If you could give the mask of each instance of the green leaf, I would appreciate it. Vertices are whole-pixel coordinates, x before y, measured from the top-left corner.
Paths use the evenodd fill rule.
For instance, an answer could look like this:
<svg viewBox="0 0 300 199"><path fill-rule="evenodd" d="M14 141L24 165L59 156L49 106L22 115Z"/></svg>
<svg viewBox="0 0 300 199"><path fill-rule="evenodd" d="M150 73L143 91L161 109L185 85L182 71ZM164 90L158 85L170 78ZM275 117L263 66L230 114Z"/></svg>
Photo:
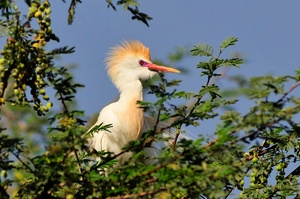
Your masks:
<svg viewBox="0 0 300 199"><path fill-rule="evenodd" d="M181 81L182 80L172 80L166 83L168 84L165 86L169 87L174 86L178 86Z"/></svg>
<svg viewBox="0 0 300 199"><path fill-rule="evenodd" d="M237 58L234 58L230 59L224 59L221 65L224 66L233 66L237 68L241 68L238 66L241 64L243 64L243 59Z"/></svg>
<svg viewBox="0 0 300 199"><path fill-rule="evenodd" d="M109 128L112 128L113 127L112 124L103 125L103 123L99 124L101 125L96 125L91 129L88 131L86 135L88 135L101 131L105 131L110 132Z"/></svg>
<svg viewBox="0 0 300 199"><path fill-rule="evenodd" d="M70 54L75 52L75 47L71 47L66 46L58 48L57 48L48 52L47 55L51 55L64 54Z"/></svg>
<svg viewBox="0 0 300 199"><path fill-rule="evenodd" d="M126 2L124 4L124 9L127 10L129 6L136 7L134 6L139 6L139 3L135 0L126 0Z"/></svg>
<svg viewBox="0 0 300 199"><path fill-rule="evenodd" d="M206 44L198 44L196 45L195 45L193 49L189 52L191 52L193 56L205 56L210 57L208 56L213 56L214 50L210 45Z"/></svg>
<svg viewBox="0 0 300 199"><path fill-rule="evenodd" d="M132 20L137 20L142 22L148 26L149 28L148 20L152 20L152 18L146 14L142 12L141 13L136 5L134 9L132 7L128 7L128 10L131 12L133 16L132 15Z"/></svg>
<svg viewBox="0 0 300 199"><path fill-rule="evenodd" d="M202 96L203 96L209 92L210 93L215 93L219 92L219 87L215 85L209 85L211 86L207 86L203 88L199 91L199 95Z"/></svg>
<svg viewBox="0 0 300 199"><path fill-rule="evenodd" d="M235 45L235 44L238 40L238 38L233 37L229 37L227 38L221 43L220 48L222 50L223 50L228 47L234 45Z"/></svg>
<svg viewBox="0 0 300 199"><path fill-rule="evenodd" d="M192 92L180 91L179 92L175 92L174 95L175 96L179 98L181 98L190 99L192 95L193 96L196 95Z"/></svg>
<svg viewBox="0 0 300 199"><path fill-rule="evenodd" d="M75 8L78 3L82 3L81 0L72 0L70 4L70 6L68 12L68 23L70 26L73 22L75 13Z"/></svg>
<svg viewBox="0 0 300 199"><path fill-rule="evenodd" d="M220 119L224 121L224 122L228 122L239 123L242 119L242 117L240 113L235 111L226 111L221 117Z"/></svg>

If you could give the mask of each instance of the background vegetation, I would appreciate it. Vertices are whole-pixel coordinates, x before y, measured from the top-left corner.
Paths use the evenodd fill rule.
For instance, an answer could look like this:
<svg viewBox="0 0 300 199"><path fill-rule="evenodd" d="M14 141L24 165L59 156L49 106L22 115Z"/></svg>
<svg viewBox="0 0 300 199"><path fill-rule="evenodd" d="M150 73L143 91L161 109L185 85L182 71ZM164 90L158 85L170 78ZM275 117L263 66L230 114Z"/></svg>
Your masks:
<svg viewBox="0 0 300 199"><path fill-rule="evenodd" d="M218 49L213 49L209 44L196 44L190 51L191 55L199 58L198 68L200 75L207 79L206 85L199 85L198 91L193 93L179 90L180 80L168 80L161 74L149 87L149 93L156 96L156 102L140 102L148 113L151 113L157 123L164 122L165 126L161 128L157 126L144 134L141 139L128 144L123 151L133 151L134 155L127 163L118 168L112 167L118 154L107 154L107 152L87 152L89 134L83 136L87 129L83 120L84 112L77 109L74 97L78 88L84 85L74 82L70 68L58 65L55 60L56 56L75 52L73 47L64 47L48 50L47 43L59 41L59 37L51 28L51 1L25 0L28 7L28 13L22 13L15 1L1 0L1 36L6 42L2 48L0 62L0 108L1 112L0 155L0 198L136 198L229 198L236 192L235 198L274 198L299 197L299 176L300 172L299 159L299 113L300 99L296 92L300 78L300 70L288 76L264 76L247 79L240 77L234 78L238 88L230 90L220 90L216 80L221 77L225 67L240 67L244 60L237 56L224 58L223 51L230 51L239 40L234 37L228 37L221 43ZM212 137L199 136L196 140L178 139L179 135L183 133L186 126L196 126L209 120L216 120L216 129ZM107 0L108 7L114 9L123 5L132 15L132 20L138 20L148 26L151 17L139 10L137 0L122 0L115 2ZM171 146L162 150L162 155L156 158L155 164L146 165L143 148L154 141L168 141ZM249 112L243 114L235 111L232 107L242 95L252 101ZM74 19L76 5L80 7L81 0L74 0L64 3L70 3L68 21L70 25ZM174 64L186 54L179 50L169 57ZM170 128L176 135L169 138L162 137L162 133ZM60 103L60 110L51 110L53 103ZM108 175L98 174L103 169L108 170ZM55 92L55 97L50 99L48 92ZM101 162L95 161L98 156L103 157ZM108 125L97 128L108 129Z"/></svg>

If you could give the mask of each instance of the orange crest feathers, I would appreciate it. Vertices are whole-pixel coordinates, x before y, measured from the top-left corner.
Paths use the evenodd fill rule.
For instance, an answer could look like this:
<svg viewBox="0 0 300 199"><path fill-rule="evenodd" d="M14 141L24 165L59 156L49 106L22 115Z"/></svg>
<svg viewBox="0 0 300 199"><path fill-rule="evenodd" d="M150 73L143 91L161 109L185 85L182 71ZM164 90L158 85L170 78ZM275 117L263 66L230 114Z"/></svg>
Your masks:
<svg viewBox="0 0 300 199"><path fill-rule="evenodd" d="M126 56L131 55L139 57L142 57L148 60L150 60L150 50L140 42L138 41L133 40L129 41L123 41L121 45L116 46L112 48L108 55L108 57L106 61L107 68L110 70L114 70L113 68L125 58Z"/></svg>

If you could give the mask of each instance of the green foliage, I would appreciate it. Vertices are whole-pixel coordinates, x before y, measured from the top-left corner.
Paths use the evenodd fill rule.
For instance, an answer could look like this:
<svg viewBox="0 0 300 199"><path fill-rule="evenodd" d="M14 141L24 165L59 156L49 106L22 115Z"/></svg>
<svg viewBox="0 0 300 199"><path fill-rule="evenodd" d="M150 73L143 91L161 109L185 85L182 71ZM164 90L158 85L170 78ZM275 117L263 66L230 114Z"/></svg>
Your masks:
<svg viewBox="0 0 300 199"><path fill-rule="evenodd" d="M74 18L75 14L75 8L78 3L82 3L81 0L72 0L70 4L70 6L68 12L68 23L69 25L73 23Z"/></svg>
<svg viewBox="0 0 300 199"><path fill-rule="evenodd" d="M294 92L299 86L300 74L299 69L294 75L284 76L267 76L255 77L248 80L241 77L232 78L240 87L237 91L223 92L214 79L221 77L221 69L230 66L238 68L244 61L239 57L223 58L223 51L234 46L238 39L231 36L224 40L217 51L209 44L198 44L189 52L194 56L199 57L198 69L200 75L206 78L206 83L193 92L182 91L177 88L181 80L167 80L163 74L159 74L159 80L149 86L149 94L155 95L157 100L153 102L139 102L140 106L154 117L154 127L143 134L140 139L129 143L119 155L104 151L87 151L88 140L95 131L102 130L110 131L111 125L97 125L88 132L83 120L84 113L74 107L74 98L77 91L82 85L75 82L67 67L56 66L54 55L73 53L75 48L64 47L47 51L44 47L48 42L59 41L57 37L50 28L50 2L46 1L27 1L29 8L26 22L21 22L18 8L10 1L1 1L2 17L0 24L7 41L1 52L0 65L1 93L0 172L0 198L25 198L211 198L229 198L233 192L240 192L239 198L285 198L289 196L298 197L299 193L300 157L299 122L300 99ZM202 135L193 140L180 137L188 126L196 133L200 124L212 119L217 120L214 132L209 138ZM247 113L236 112L234 106L239 100L226 97L230 94L244 95L254 103ZM162 149L159 157L146 157L143 149L150 146L153 142L166 142L171 145ZM116 3L137 14L133 16L143 18L143 14L132 8L138 6L138 2L121 0ZM41 136L41 150L32 147L33 143L25 138L28 134ZM125 164L116 166L119 156L130 151L133 155ZM178 51L170 57L170 62L175 63L186 56L183 51ZM73 19L75 5L81 1L72 1L69 13ZM40 27L32 28L27 25L35 19ZM56 96L52 100L47 94L49 90L53 90ZM18 122L22 117L27 123L23 129ZM59 110L51 110L53 103L60 104ZM188 102L182 105L177 104L178 99ZM17 128L10 121L10 117L14 117ZM107 0L108 5L115 8L112 1ZM46 125L46 118L51 123ZM174 132L169 136L168 131Z"/></svg>
<svg viewBox="0 0 300 199"><path fill-rule="evenodd" d="M149 27L148 21L153 19L145 13L139 11L139 7L138 9L139 4L137 0L118 0L116 4L119 5L124 5L124 9L130 11L132 15L132 20L136 20L140 21ZM112 7L116 12L116 7L112 0L106 0L109 9L109 7Z"/></svg>

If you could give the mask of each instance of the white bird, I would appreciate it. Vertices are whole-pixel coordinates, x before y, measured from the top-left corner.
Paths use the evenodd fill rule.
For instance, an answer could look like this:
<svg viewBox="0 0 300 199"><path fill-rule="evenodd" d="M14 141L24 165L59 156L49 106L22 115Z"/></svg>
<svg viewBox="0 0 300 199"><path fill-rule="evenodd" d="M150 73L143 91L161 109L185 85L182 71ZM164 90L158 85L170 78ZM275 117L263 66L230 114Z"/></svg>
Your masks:
<svg viewBox="0 0 300 199"><path fill-rule="evenodd" d="M104 124L105 125L111 124L113 126L108 130L111 132L105 131L94 132L90 148L99 151L113 152L115 154L122 152L122 148L131 141L139 139L140 135L141 135L144 123L144 116L143 109L138 106L137 101L143 101L143 89L141 81L149 79L156 75L159 72L166 72L179 73L180 71L173 68L157 65L151 62L150 57L150 50L139 41L124 41L121 46L117 46L111 49L106 62L106 67L110 78L119 91L120 95L118 101L110 104L102 109L100 113L97 121L91 129L96 125ZM118 157L118 163L121 164L132 155L130 153L126 153Z"/></svg>

